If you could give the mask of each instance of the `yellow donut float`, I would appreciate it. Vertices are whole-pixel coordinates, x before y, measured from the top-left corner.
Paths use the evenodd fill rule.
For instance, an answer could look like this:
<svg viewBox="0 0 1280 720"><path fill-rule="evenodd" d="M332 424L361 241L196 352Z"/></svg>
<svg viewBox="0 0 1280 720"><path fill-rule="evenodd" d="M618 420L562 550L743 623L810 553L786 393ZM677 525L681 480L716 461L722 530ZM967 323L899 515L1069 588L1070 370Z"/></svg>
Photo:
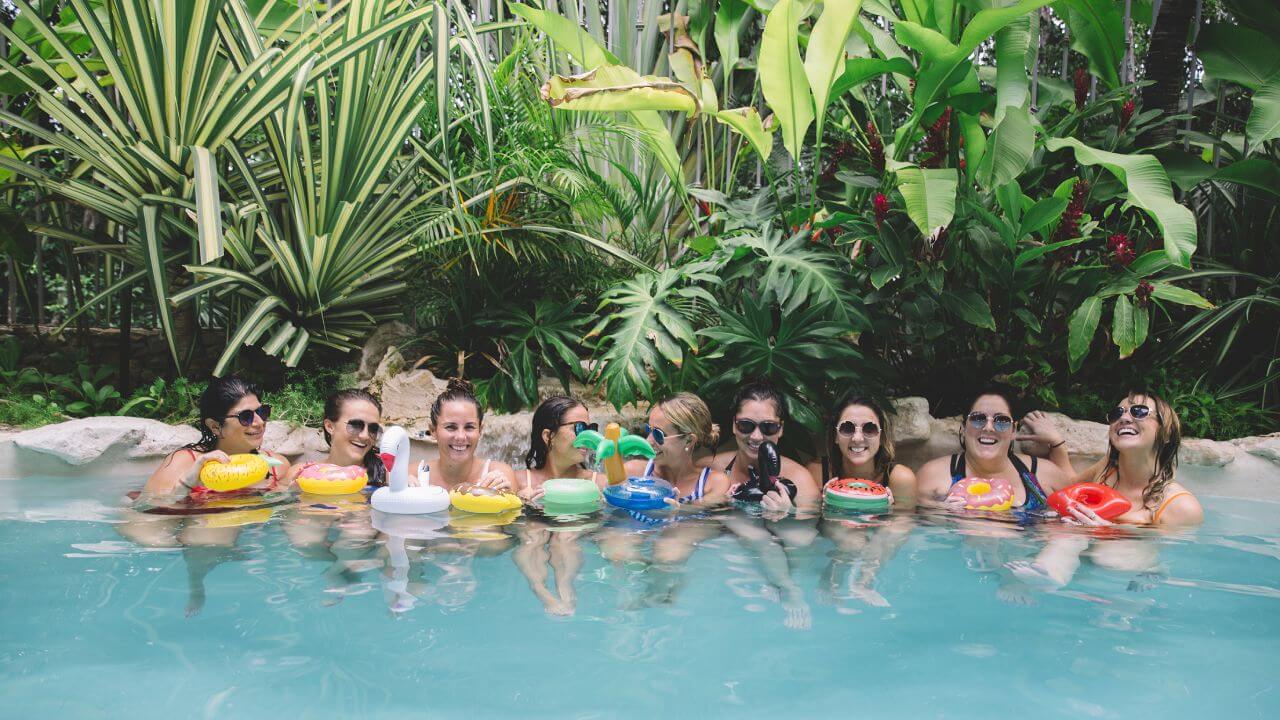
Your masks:
<svg viewBox="0 0 1280 720"><path fill-rule="evenodd" d="M328 463L308 464L298 475L297 484L304 493L315 495L348 495L360 492L367 483L367 474L365 468L358 466L340 466Z"/></svg>
<svg viewBox="0 0 1280 720"><path fill-rule="evenodd" d="M229 457L229 462L210 461L205 463L200 472L199 478L204 487L216 492L229 492L248 487L265 479L269 471L270 465L265 457L255 454L234 454Z"/></svg>
<svg viewBox="0 0 1280 720"><path fill-rule="evenodd" d="M195 525L206 528L226 528L265 523L273 517L274 508L269 507L249 510L238 510L230 512L196 516Z"/></svg>
<svg viewBox="0 0 1280 720"><path fill-rule="evenodd" d="M523 504L517 496L511 493L478 486L465 482L450 493L450 497L453 507L466 512L481 514L487 514L500 513L512 510L519 510Z"/></svg>

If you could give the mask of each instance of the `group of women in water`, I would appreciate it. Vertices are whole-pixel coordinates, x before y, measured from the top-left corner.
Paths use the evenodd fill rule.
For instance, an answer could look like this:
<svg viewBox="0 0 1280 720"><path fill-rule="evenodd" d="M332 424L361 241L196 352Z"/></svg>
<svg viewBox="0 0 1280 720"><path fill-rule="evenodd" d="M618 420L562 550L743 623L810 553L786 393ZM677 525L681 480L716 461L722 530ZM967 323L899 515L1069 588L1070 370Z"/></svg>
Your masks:
<svg viewBox="0 0 1280 720"><path fill-rule="evenodd" d="M780 442L789 420L781 393L763 381L744 384L733 398L728 423L734 441L724 449L707 403L695 395L682 392L653 404L640 433L653 448L653 458L627 460L627 475L662 478L676 489L668 510L605 512L603 521L570 533L534 513L488 538L517 545L514 559L548 612L571 612L575 599L572 582L582 561L579 543L584 532L597 542L604 557L616 563L643 563L657 579L649 601L660 602L673 591L679 570L700 542L727 531L757 551L765 576L789 609L803 606L803 597L791 579L786 552L826 535L852 564L833 562L829 572L862 575L840 581L874 605L882 602L873 588L874 569L895 552L917 506L967 513L952 488L970 476L1008 482L1013 491L1011 517L1093 526L1124 524L1170 527L1199 524L1204 514L1195 496L1175 480L1181 426L1173 408L1152 393L1129 393L1108 414L1108 454L1085 470L1074 470L1064 439L1048 415L1031 411L1020 418L1011 395L996 389L979 392L961 421L959 452L929 460L916 471L896 461L891 414L870 396L851 393L829 413L823 454L809 463L783 456L779 473L795 491L779 485L761 497L759 514L717 512L733 503L733 491L752 480L762 444ZM138 509L120 531L136 542L154 546L233 548L237 529L173 514L146 511L214 496L200 482L202 467L240 453L261 454L275 465L259 488L280 496L311 463L296 464L262 446L271 409L257 387L237 377L214 379L200 400L199 440L169 455L141 489ZM428 427L439 451L426 473L412 463L410 484L429 483L451 491L465 484L517 494L530 509L538 507L546 481L557 478L585 478L604 488L607 480L575 442L579 434L598 427L583 402L568 396L550 396L535 411L522 469L479 454L485 411L468 384L454 379L432 404ZM380 534L369 522L351 522L351 516L369 512L355 504L296 504L274 507L293 545L334 559L334 579L377 563L366 556ZM322 431L329 448L323 463L364 467L370 486L384 484L388 475L378 448L385 426L378 398L363 390L341 390L326 402ZM823 510L824 485L839 478L855 478L889 489L896 512L870 525L844 522ZM1090 541L1077 532L1048 544L1036 559L1007 562L1008 573L1034 585L1061 585L1069 580ZM1106 520L1084 503L1069 503L1059 517L1046 507L1052 494L1083 480L1107 486L1130 503L1128 512ZM805 614L798 609L788 622L803 626ZM500 543L481 546L480 552L506 551ZM547 588L548 564L555 572L555 588ZM448 539L432 548L447 553Z"/></svg>

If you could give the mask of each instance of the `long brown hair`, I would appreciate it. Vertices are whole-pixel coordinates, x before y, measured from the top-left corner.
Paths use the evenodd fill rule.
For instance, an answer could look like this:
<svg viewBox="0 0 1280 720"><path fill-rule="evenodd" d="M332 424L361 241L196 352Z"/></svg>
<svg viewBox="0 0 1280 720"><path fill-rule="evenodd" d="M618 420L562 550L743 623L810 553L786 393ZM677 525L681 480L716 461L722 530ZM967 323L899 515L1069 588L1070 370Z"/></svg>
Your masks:
<svg viewBox="0 0 1280 720"><path fill-rule="evenodd" d="M835 473L837 477L842 476L844 456L839 446L838 433L836 427L840 417L847 408L854 406L865 406L874 413L881 428L879 449L873 459L876 478L864 478L872 480L883 477L886 487L889 479L887 475L894 461L895 455L892 426L889 416L874 399L851 392L834 407L827 429L828 437L828 456L831 466L830 471ZM825 483L829 478L823 478L821 482Z"/></svg>
<svg viewBox="0 0 1280 720"><path fill-rule="evenodd" d="M1131 391L1124 400L1132 405L1135 398L1144 398L1154 411L1158 427L1155 445L1156 458L1153 473L1148 479L1143 494L1143 507L1149 507L1157 500L1162 497L1168 485L1174 480L1180 446L1181 434L1180 420L1172 406L1160 397L1144 391ZM1111 443L1109 438L1107 461L1095 480L1101 483L1114 472L1118 482L1118 466L1119 452Z"/></svg>

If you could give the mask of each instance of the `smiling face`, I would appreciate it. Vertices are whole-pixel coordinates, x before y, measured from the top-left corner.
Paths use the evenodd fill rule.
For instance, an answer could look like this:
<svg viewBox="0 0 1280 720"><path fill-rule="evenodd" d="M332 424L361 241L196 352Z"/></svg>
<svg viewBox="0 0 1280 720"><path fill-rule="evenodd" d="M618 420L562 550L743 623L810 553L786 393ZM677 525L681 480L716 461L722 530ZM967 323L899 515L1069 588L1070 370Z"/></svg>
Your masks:
<svg viewBox="0 0 1280 720"><path fill-rule="evenodd" d="M864 428L868 422L880 427L881 423L875 412L867 406L854 404L846 407L837 420L837 428L849 421L854 425L855 432L851 437L837 432L836 441L842 455L846 467L865 467L868 463L872 463L881 446L881 438L879 432L869 436L865 435Z"/></svg>
<svg viewBox="0 0 1280 720"><path fill-rule="evenodd" d="M972 457L990 461L1006 456L1012 443L1014 434L1011 409L1007 401L996 395L983 395L977 398L963 422L963 434L966 452ZM986 414L986 421L981 428L975 428L969 417L975 413ZM1010 423L1008 429L996 430L997 418L1001 420L1008 419Z"/></svg>
<svg viewBox="0 0 1280 720"><path fill-rule="evenodd" d="M734 419L734 434L739 452L752 459L756 458L760 447L766 440L777 444L782 436L781 418L776 405L772 400L760 400L750 399L742 402ZM743 433L738 426L741 421L747 421L756 425L749 433ZM765 435L761 423L777 426L776 433Z"/></svg>
<svg viewBox="0 0 1280 720"><path fill-rule="evenodd" d="M1109 424L1109 439L1112 446L1119 451L1135 450L1150 451L1156 444L1159 434L1159 424L1154 401L1142 395L1133 395L1117 404L1117 408L1122 408L1126 411L1117 419ZM1149 409L1149 414L1142 418L1134 418L1130 409L1134 406L1144 406Z"/></svg>
<svg viewBox="0 0 1280 720"><path fill-rule="evenodd" d="M664 444L658 444L655 438L655 433L651 432L647 439L655 451L655 463L662 464L672 464L680 461L681 457L691 455L693 444L695 439L693 435L683 434L670 422L661 406L656 406L649 412L648 423L650 427L661 431L665 435Z"/></svg>
<svg viewBox="0 0 1280 720"><path fill-rule="evenodd" d="M481 424L476 405L466 400L450 400L443 404L431 433L436 437L441 458L457 463L467 461L473 456L481 434Z"/></svg>
<svg viewBox="0 0 1280 720"><path fill-rule="evenodd" d="M380 412L374 404L366 400L352 399L342 403L337 421L325 420L324 427L331 437L330 460L339 465L360 465L369 449L377 445L378 438L370 433L369 428L371 424L381 424ZM358 432L353 432L348 422L353 421L362 426Z"/></svg>
<svg viewBox="0 0 1280 720"><path fill-rule="evenodd" d="M252 423L248 426L243 426L235 416L245 410L254 411L263 405L256 395L251 394L243 397L226 412L227 417L220 420L206 419L206 423L218 438L217 448L229 454L246 453L252 452L261 448L267 423L255 412L252 417Z"/></svg>
<svg viewBox="0 0 1280 720"><path fill-rule="evenodd" d="M590 423L589 413L583 405L576 405L567 411L561 419L561 425L553 431L549 430L543 430L543 438L547 445L549 450L550 465L559 468L566 468L585 461L588 453L587 449L573 447L576 437L574 422Z"/></svg>

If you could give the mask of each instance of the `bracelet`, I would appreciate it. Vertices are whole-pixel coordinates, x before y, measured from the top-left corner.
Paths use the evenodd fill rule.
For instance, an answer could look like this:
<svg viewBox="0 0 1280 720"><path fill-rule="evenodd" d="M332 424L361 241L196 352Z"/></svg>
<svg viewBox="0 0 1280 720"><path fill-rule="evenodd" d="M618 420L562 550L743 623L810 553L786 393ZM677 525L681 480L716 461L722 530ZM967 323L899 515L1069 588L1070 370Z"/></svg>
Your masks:
<svg viewBox="0 0 1280 720"><path fill-rule="evenodd" d="M1055 449L1065 444L1067 442L1065 439L1057 443L1049 445L1049 449Z"/></svg>

